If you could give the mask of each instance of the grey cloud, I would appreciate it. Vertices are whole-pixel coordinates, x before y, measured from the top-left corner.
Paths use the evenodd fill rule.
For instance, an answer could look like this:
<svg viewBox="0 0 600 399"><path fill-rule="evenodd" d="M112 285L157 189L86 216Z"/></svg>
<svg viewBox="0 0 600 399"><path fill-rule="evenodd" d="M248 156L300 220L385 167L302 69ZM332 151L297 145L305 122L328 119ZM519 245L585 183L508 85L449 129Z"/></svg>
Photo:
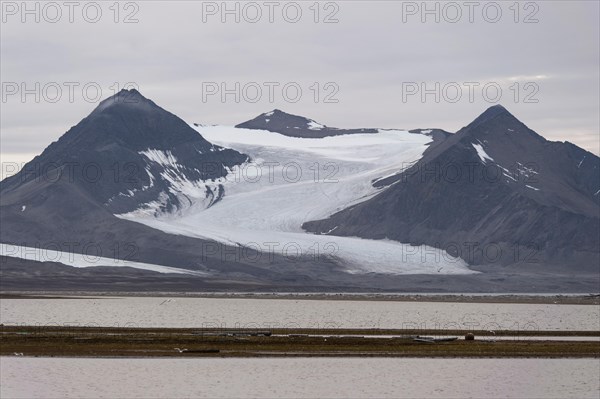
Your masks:
<svg viewBox="0 0 600 399"><path fill-rule="evenodd" d="M508 13L496 25L478 19L476 23L420 23L416 18L402 23L402 2L339 2L338 24L315 24L308 13L298 24L289 24L278 18L276 23L220 23L217 17L202 23L200 2L154 2L139 2L138 24L116 24L108 17L97 23L21 23L12 19L1 25L1 73L3 82L98 82L106 98L113 83L135 82L144 95L190 122L236 124L275 107L305 115L328 125L343 127L439 127L454 131L467 124L490 104L478 97L474 103L402 101L402 82L482 82L513 77L547 75L547 79L539 80L539 104L514 103L506 88L500 101L521 120L550 140L568 140L598 154L599 120L599 7L597 2L549 1L539 3L538 24L515 24ZM62 100L55 104L22 103L12 98L1 106L1 153L38 152L89 113L94 106L77 95L74 103ZM298 103L285 102L280 95L272 104L264 98L257 103L228 101L223 103L217 98L202 102L202 82L214 82L232 84L236 82L300 82L305 94ZM337 104L315 103L308 88L313 82L335 82L340 88ZM302 3L305 11L311 3Z"/></svg>

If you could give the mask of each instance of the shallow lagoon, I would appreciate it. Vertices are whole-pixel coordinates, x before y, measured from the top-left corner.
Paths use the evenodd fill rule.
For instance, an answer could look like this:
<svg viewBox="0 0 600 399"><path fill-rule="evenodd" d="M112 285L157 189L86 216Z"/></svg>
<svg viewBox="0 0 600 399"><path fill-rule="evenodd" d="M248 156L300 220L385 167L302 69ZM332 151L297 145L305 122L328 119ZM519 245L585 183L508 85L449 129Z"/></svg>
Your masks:
<svg viewBox="0 0 600 399"><path fill-rule="evenodd" d="M255 328L285 327L294 328L429 328L491 329L496 330L505 329L526 331L535 330L588 330L600 331L600 307L595 305L523 304L501 303L469 303L331 300L219 298L147 297L91 297L85 298L51 299L0 299L0 323L7 325L56 325L101 326L223 328L234 328L238 327Z"/></svg>
<svg viewBox="0 0 600 399"><path fill-rule="evenodd" d="M197 397L224 398L396 398L501 397L512 398L535 397L558 398L598 398L600 394L600 361L596 359L432 359L392 358L280 358L258 359L139 359L47 358L3 357L0 361L1 388L0 396L4 398L60 397L71 398L174 398Z"/></svg>

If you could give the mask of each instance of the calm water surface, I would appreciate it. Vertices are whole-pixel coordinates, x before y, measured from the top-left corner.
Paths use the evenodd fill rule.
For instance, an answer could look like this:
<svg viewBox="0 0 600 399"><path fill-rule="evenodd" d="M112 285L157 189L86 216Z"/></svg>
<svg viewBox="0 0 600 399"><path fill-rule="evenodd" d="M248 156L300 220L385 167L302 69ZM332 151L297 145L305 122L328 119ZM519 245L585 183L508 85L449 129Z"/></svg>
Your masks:
<svg viewBox="0 0 600 399"><path fill-rule="evenodd" d="M278 327L335 328L456 328L532 330L600 330L600 306L591 305L517 304L364 301L265 299L130 297L106 298L47 299L0 299L0 323L7 325L21 324L34 325L81 325L149 327L216 327L233 328L237 327L260 328Z"/></svg>
<svg viewBox="0 0 600 399"><path fill-rule="evenodd" d="M218 398L446 398L452 397L495 398L598 398L600 394L600 359L485 359L299 358L233 359L122 359L2 357L0 361L0 398L187 398L191 397Z"/></svg>

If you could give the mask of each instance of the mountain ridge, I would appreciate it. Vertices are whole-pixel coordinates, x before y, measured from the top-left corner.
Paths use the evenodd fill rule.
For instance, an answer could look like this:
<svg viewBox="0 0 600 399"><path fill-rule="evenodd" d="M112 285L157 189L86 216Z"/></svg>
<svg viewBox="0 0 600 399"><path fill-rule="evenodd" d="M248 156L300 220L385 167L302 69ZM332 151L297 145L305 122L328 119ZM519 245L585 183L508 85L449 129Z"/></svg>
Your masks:
<svg viewBox="0 0 600 399"><path fill-rule="evenodd" d="M431 136L432 140L397 131L381 132L382 136L419 145L418 160L392 176L358 183L378 189L353 206L334 212L330 217L301 224L306 231L322 235L382 239L437 248L468 262L470 267L486 273L464 277L430 274L415 278L378 273L352 274L340 256L317 257L301 256L293 262L277 253L254 260L241 255L246 248L242 242L226 244L202 238L203 222L187 227L195 234L173 233L123 218L126 213L141 212L150 216L185 216L187 208L194 207L223 225L215 211L229 189L222 179L235 168L253 160L247 154L213 144L177 117L135 91L122 91L100 103L93 111L24 168L19 174L0 182L0 243L54 249L56 244L78 243L74 251L81 254L87 244L100 247L104 257L112 256L112 249L131 243L138 251L131 260L204 272L206 277L189 277L193 282L182 284L182 276L176 280L183 288L241 284L251 290L263 287L342 287L361 290L406 288L406 281L415 281L419 288L444 287L451 280L454 287L465 287L458 281L480 282L488 290L512 287L547 287L576 285L578 276L597 276L600 189L599 158L570 143L550 142L527 127L503 107L491 107L454 135L441 129L413 129L410 133ZM295 116L298 127L323 135L364 133L364 129L337 129L318 124L309 118ZM84 165L94 165L109 176L96 181L83 174ZM350 147L336 154L351 163L354 140L343 140ZM26 261L10 264L10 277L23 282L18 268ZM503 255L497 260L480 249L498 249ZM204 131L214 142L229 143L228 139ZM386 176L395 163L373 170ZM381 150L400 154L385 140ZM286 151L276 151L277 160L286 161ZM294 154L296 140L284 140ZM293 115L280 111L284 125ZM35 169L55 163L53 167L43 173ZM152 288L160 285L160 276L153 276ZM466 252L470 243L478 244L474 252ZM267 148L259 160L275 153ZM275 114L261 114L262 121ZM114 175L114 163L122 167ZM134 165L133 169L122 170L124 165ZM241 189L259 189L259 184ZM253 135L239 129L236 134ZM574 278L563 283L564 275ZM78 166L71 172L69 162ZM235 211L247 209L242 203ZM34 270L47 267L37 263ZM373 157L369 152L356 152ZM253 148L246 144L238 148Z"/></svg>
<svg viewBox="0 0 600 399"><path fill-rule="evenodd" d="M136 89L122 91L103 101L87 116L69 130L26 165L21 172L0 182L0 189L6 194L23 183L49 178L47 169L52 169L59 179L66 178L87 190L93 197L115 213L124 213L136 210L143 204L160 201L157 211L169 211L189 205L194 201L203 201L209 197L217 201L224 193L217 180L227 175L227 169L241 164L249 159L247 155L211 144L185 122L144 97ZM206 185L206 196L196 194L196 198L190 198L190 194L182 191L189 186L200 190Z"/></svg>
<svg viewBox="0 0 600 399"><path fill-rule="evenodd" d="M538 255L538 263L564 265L574 269L583 268L596 268L600 259L598 246L600 229L598 196L593 194L594 184L600 181L600 158L569 144L550 142L528 128L504 108L496 106L490 108L468 125L429 151L416 163L387 182L387 187L374 197L332 215L328 218L304 223L303 228L310 233L325 234L335 227L335 235L382 239L386 238L418 245L425 244L440 248L451 246L463 247L450 253L457 256L464 255L464 248L470 243L478 243L482 246L497 246L505 256L493 262L484 253L474 254L466 261L476 265L492 263L503 265L518 264L533 267L533 262L526 264L528 260L512 256L512 251L519 246L527 248ZM588 165L573 156L580 156L583 151L588 155Z"/></svg>
<svg viewBox="0 0 600 399"><path fill-rule="evenodd" d="M307 138L321 138L349 134L363 134L378 133L379 129L339 129L326 126L306 117L292 114L277 109L262 114L252 119L234 126L237 128L265 130L285 135L290 137Z"/></svg>

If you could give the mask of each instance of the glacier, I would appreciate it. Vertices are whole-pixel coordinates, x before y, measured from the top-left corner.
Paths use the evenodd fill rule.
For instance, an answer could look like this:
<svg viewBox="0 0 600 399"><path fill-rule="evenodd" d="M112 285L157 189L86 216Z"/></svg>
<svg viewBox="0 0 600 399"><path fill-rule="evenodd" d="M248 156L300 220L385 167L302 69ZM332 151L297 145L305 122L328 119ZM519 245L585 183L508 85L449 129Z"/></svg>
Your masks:
<svg viewBox="0 0 600 399"><path fill-rule="evenodd" d="M222 200L208 208L201 203L171 214L152 214L143 207L127 214L115 215L121 218L141 223L165 232L212 240L229 245L257 249L263 252L274 251L291 259L298 256L321 256L338 261L347 273L358 274L374 273L391 274L475 274L462 259L453 257L443 250L425 246L413 246L390 240L372 240L359 238L309 234L300 229L304 222L325 218L334 213L376 195L382 189L373 187L372 182L384 176L394 174L419 160L433 139L428 136L401 130L380 130L375 134L352 134L313 139L292 137L273 132L221 126L199 126L189 124L206 139L217 145L231 148L251 156L249 161L230 170L228 175L219 182L224 187L225 195Z"/></svg>

